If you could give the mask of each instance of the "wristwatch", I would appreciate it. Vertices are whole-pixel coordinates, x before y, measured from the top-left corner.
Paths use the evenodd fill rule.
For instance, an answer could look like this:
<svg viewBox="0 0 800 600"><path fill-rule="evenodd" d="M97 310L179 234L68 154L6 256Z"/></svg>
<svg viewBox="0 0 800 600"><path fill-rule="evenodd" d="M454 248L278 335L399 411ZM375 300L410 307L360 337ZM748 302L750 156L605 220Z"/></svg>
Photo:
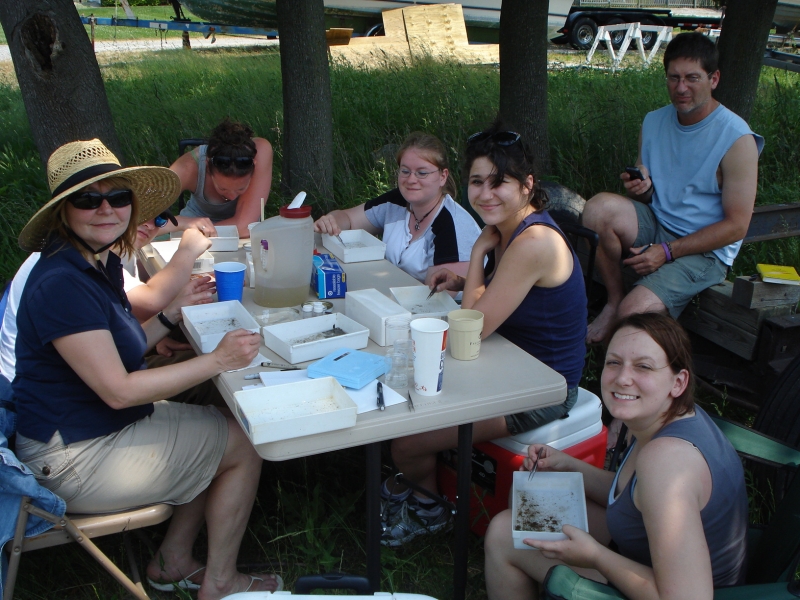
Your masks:
<svg viewBox="0 0 800 600"><path fill-rule="evenodd" d="M179 325L176 323L172 323L161 310L157 315L157 317L161 324L169 330L173 330Z"/></svg>

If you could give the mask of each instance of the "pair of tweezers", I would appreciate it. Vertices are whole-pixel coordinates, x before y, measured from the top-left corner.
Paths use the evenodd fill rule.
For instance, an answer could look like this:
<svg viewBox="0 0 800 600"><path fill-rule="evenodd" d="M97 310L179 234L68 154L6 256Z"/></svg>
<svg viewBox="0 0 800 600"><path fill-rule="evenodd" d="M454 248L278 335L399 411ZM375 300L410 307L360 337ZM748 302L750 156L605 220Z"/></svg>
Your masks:
<svg viewBox="0 0 800 600"><path fill-rule="evenodd" d="M410 394L410 391L407 391L408 401L408 405L409 411L414 412L415 412L415 409L412 398Z"/></svg>

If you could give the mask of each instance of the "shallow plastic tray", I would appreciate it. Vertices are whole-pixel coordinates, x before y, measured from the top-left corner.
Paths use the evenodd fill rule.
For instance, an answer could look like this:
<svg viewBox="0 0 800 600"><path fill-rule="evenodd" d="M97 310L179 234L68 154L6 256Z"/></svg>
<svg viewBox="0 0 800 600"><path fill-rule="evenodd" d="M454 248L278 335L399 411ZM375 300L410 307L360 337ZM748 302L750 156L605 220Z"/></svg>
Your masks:
<svg viewBox="0 0 800 600"><path fill-rule="evenodd" d="M374 288L353 291L348 291L346 295L345 312L347 316L369 328L369 336L377 345L386 346L385 322L388 317L395 316L403 316L411 318L410 312Z"/></svg>
<svg viewBox="0 0 800 600"><path fill-rule="evenodd" d="M213 351L227 332L241 327L254 333L259 333L259 325L240 302L233 300L204 305L182 307L183 318L188 334L201 349L201 353L208 353ZM234 320L239 323L240 327L235 326ZM224 321L228 321L227 325Z"/></svg>
<svg viewBox="0 0 800 600"><path fill-rule="evenodd" d="M431 298L427 300L430 290L427 286L409 286L407 287L391 287L390 291L396 302L411 313L413 320L420 318L445 318L449 312L461 308L447 292L437 292Z"/></svg>
<svg viewBox="0 0 800 600"><path fill-rule="evenodd" d="M555 522L562 524L568 524L588 532L588 523L582 473L569 472L547 472L537 471L532 480L528 481L529 471L518 471L513 474L512 503L512 535L515 549L534 549L522 543L524 539L553 540L568 539L561 531L560 524L557 532L541 530L535 531L526 531L518 529L517 518L520 502L520 490L529 496L539 508L534 509L543 520L548 521L548 517L553 517Z"/></svg>
<svg viewBox="0 0 800 600"><path fill-rule="evenodd" d="M209 237L211 244L209 251L213 252L238 251L239 245L239 235L237 226L221 226L215 226L218 235L214 237ZM183 232L170 232L170 239L180 239Z"/></svg>
<svg viewBox="0 0 800 600"><path fill-rule="evenodd" d="M234 398L237 418L254 445L320 433L355 426L357 405L333 377L327 377L263 388L234 392Z"/></svg>
<svg viewBox="0 0 800 600"><path fill-rule="evenodd" d="M362 229L341 231L340 236L344 245L334 236L323 234L322 239L323 246L329 250L337 259L344 263L349 263L382 260L385 255L386 244Z"/></svg>
<svg viewBox="0 0 800 600"><path fill-rule="evenodd" d="M164 266L170 261L179 247L180 240L172 240L151 242L151 246L162 262ZM215 261L213 256L209 251L205 251L195 260L192 271L193 274L206 273L213 273Z"/></svg>
<svg viewBox="0 0 800 600"><path fill-rule="evenodd" d="M262 333L266 346L290 363L294 364L324 357L339 348L361 349L366 347L368 343L369 332L368 328L340 313L318 316L264 327ZM334 326L343 330L346 334L328 338L298 344L299 339L306 338L332 329Z"/></svg>

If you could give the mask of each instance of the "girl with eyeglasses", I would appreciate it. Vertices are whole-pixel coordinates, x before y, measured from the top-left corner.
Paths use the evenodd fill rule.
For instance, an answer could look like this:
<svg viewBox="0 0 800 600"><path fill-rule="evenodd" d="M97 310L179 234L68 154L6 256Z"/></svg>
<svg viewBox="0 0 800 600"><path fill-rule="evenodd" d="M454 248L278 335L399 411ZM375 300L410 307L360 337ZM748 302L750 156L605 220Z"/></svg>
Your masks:
<svg viewBox="0 0 800 600"><path fill-rule="evenodd" d="M463 292L462 307L484 313L483 339L496 332L566 377L567 391L562 404L473 423L473 442L480 442L524 433L566 415L575 403L584 363L587 301L579 262L567 239L546 211L546 195L537 185L530 154L519 134L496 125L469 138L466 150L464 175L468 180L469 202L486 225L472 248L468 272L465 277L446 269L434 274L430 283L432 289ZM447 526L447 512L422 495L388 481L383 484L382 495L385 502L383 544L397 546L418 535ZM436 453L457 446L457 427L392 440L391 451L396 467L410 481L436 493Z"/></svg>
<svg viewBox="0 0 800 600"><path fill-rule="evenodd" d="M170 167L180 178L182 191L191 191L190 199L177 218L179 224L177 228L168 225L167 230L184 230L191 227L199 229L207 235L216 235L215 225L237 225L240 238L249 238L248 224L260 221L261 199L267 200L271 187L273 159L273 149L266 139L254 136L254 132L246 125L226 118L212 130L207 143L178 158Z"/></svg>
<svg viewBox="0 0 800 600"><path fill-rule="evenodd" d="M338 235L342 230L362 229L374 235L381 234L386 247L385 258L423 283L428 283L433 273L445 268L466 275L471 248L481 231L470 214L454 200L455 184L448 167L446 149L439 139L429 134L414 132L408 136L396 154L398 187L364 204L342 210L335 210L315 221L316 232Z"/></svg>
<svg viewBox="0 0 800 600"><path fill-rule="evenodd" d="M193 589L205 600L214 600L242 591L277 591L283 584L276 575L249 576L236 571L236 558L256 493L262 462L236 421L213 407L162 401L228 370L246 367L257 354L261 338L244 330L228 332L214 351L181 363L152 369L145 368L143 354L176 327L177 317L165 310L140 325L122 286L121 259L112 249L131 254L138 225L156 217L172 203L181 184L174 172L162 167L124 167L99 140L71 142L57 149L48 160L47 173L52 197L28 222L18 237L22 249L43 253L28 277L17 314L16 373L12 386L17 407L18 426L16 452L37 476L38 483L62 496L70 513L110 512L162 501L176 506L162 544L146 568L150 585L158 590ZM205 565L193 556L191 545L205 522L209 552Z"/></svg>

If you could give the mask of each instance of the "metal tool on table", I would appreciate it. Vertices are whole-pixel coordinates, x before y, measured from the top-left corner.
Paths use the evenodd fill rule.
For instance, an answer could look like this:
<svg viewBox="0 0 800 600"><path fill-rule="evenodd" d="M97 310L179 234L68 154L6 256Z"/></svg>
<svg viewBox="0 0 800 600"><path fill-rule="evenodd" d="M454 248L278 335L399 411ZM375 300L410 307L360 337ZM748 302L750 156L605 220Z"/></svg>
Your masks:
<svg viewBox="0 0 800 600"><path fill-rule="evenodd" d="M415 412L415 409L413 401L409 391L407 391L408 401L408 405L409 411L414 412Z"/></svg>
<svg viewBox="0 0 800 600"><path fill-rule="evenodd" d="M545 446L541 446L538 452L537 451L537 456L532 469L529 475L528 480L530 482L537 470L540 459Z"/></svg>
<svg viewBox="0 0 800 600"><path fill-rule="evenodd" d="M385 405L383 391L383 386L380 380L377 384L377 403L378 407L381 411L385 411Z"/></svg>
<svg viewBox="0 0 800 600"><path fill-rule="evenodd" d="M261 363L261 367L272 368L276 368L284 370L301 370L301 368L294 365L282 363L277 363L272 361L268 359L267 361Z"/></svg>

